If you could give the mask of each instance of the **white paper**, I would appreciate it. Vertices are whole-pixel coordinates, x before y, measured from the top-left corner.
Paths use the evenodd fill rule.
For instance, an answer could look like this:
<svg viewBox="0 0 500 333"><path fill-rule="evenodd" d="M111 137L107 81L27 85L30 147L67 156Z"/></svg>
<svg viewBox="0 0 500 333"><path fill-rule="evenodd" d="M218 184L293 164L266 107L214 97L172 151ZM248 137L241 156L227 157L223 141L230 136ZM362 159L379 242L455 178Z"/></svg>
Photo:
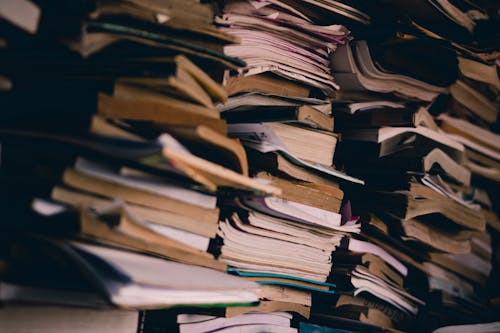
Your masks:
<svg viewBox="0 0 500 333"><path fill-rule="evenodd" d="M159 234L165 237L182 243L202 251L207 251L210 242L210 238L202 236L186 231L168 226L160 224L153 223L147 222L146 227Z"/></svg>
<svg viewBox="0 0 500 333"><path fill-rule="evenodd" d="M47 201L42 199L36 198L35 198L32 203L31 208L36 212L42 215L46 216L50 216L61 213L67 210L67 208L63 205Z"/></svg>
<svg viewBox="0 0 500 333"><path fill-rule="evenodd" d="M361 241L351 238L349 240L349 244L348 248L350 251L364 253L371 253L376 255L380 257L391 266L394 268L404 276L408 275L408 269L404 265L391 255L387 252L378 246L369 242Z"/></svg>

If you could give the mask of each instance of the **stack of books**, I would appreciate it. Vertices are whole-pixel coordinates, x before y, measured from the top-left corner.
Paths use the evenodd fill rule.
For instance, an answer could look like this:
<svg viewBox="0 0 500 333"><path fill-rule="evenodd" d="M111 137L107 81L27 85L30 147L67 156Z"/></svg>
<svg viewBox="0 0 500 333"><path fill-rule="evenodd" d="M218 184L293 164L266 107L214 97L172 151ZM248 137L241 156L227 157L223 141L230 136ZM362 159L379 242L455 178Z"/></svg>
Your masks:
<svg viewBox="0 0 500 333"><path fill-rule="evenodd" d="M379 329L410 329L417 318L431 318L416 329L427 331L443 325L484 321L494 318L479 295L486 285L491 270L492 250L490 227L495 229L497 218L490 196L498 192L492 153L484 163L485 148L495 148L495 134L480 131L479 126L495 130L498 107L495 103L498 75L494 65L484 65L477 61L492 61L497 53L483 41L475 41L474 26L487 27L488 14L480 8L457 7L449 2L412 4L417 14L406 14L407 8L397 3L358 4L356 9L342 2L321 5L323 16L314 15L318 2L255 3L242 1L229 1L217 21L226 31L242 37L242 44L225 47L226 54L238 56L247 61L247 68L227 73L224 83L230 92L229 104L218 106L229 123L229 135L240 138L247 148L250 171L284 190L280 201L289 207L283 212L272 199L237 198L220 224L220 233L223 243L219 259L230 264L233 272L266 286L281 284L281 300L265 288L257 311L289 311L309 316L310 324L299 325L303 331L324 329L328 326L350 331L377 330L348 321L354 319ZM306 200L295 194L300 191L310 198L298 185L321 186L341 187L342 195L341 223L361 225L360 231L338 234L329 262L317 253L313 272L297 271L292 262L307 259L299 267L309 269L307 250L282 242L306 244L294 230L294 238L284 229L273 229L270 221L283 223L300 222L300 213L291 204L298 203L329 211L318 199ZM292 84L313 85L312 81L290 74L303 52L304 42L297 44L297 31L327 23L332 24L341 22L354 32L354 40L339 41L330 56L331 76L340 89L334 92L315 83L321 91L302 95ZM297 99L291 104L292 95L331 100L335 126L328 127L316 121L304 121L305 107L313 100ZM333 264L325 281L335 296L311 288L308 299L302 293L301 308L271 307L276 301L296 300L291 291L301 289L296 281L306 282L315 289L324 281L318 263ZM311 133L337 132L335 145ZM281 35L283 30L297 45L293 53ZM367 20L356 20L347 13L363 13ZM317 57L311 58L298 69L305 70ZM481 81L481 94L463 83L475 86ZM315 79L322 76L325 70L317 66ZM280 82L279 86L270 86L271 78ZM481 133L471 140L470 133ZM332 243L322 251L331 251ZM468 11L478 16L464 15ZM465 118L459 121L449 116Z"/></svg>
<svg viewBox="0 0 500 333"><path fill-rule="evenodd" d="M369 330L377 325L392 328L395 322L404 324L418 313L418 306L425 303L406 288L404 282L409 273L405 264L381 247L358 235L363 230L360 217L352 215L349 201L341 187L362 187L365 181L334 169L333 162L340 136L333 132L334 124L328 108L319 108L321 102L330 104L338 87L319 84L325 78L332 79L329 57L336 59L350 38L343 37L329 40L324 32L334 29L347 32L343 26L327 26L302 7L289 7L279 3L254 3L243 1L232 1L227 3L217 21L226 32L241 36L241 43L225 47L226 54L242 57L248 65L239 71L228 72L224 81L230 95L228 103L220 106L222 117L228 121L229 135L240 139L247 149L250 173L283 190L281 195L265 198L246 195L226 199L219 226L221 244L219 260L229 265L232 273L262 285L260 306L228 309L222 315L229 317L254 311L288 311L300 318L323 324L353 326L349 319L362 320ZM316 50L317 39L321 40L323 58L312 57L309 52ZM296 85L308 87L308 95L300 95ZM304 71L312 65L318 67L312 72ZM310 58L306 62L300 54L309 54ZM272 85L263 82L281 82ZM318 104L311 103L319 98ZM253 328L244 326L241 330Z"/></svg>
<svg viewBox="0 0 500 333"><path fill-rule="evenodd" d="M237 68L245 63L220 52L223 46L238 39L214 28L212 6L195 2L158 2L136 1L83 3L60 1L37 3L23 0L1 5L2 44L0 73L2 78L0 140L2 146L1 185L1 205L6 217L1 226L2 232L0 300L7 305L1 309L2 325L9 331L54 331L133 332L139 327L139 311L173 306L248 305L258 301L259 285L224 273L228 267L208 251L218 229L219 211L217 196L220 192L254 193L258 195L279 194L280 189L248 177L247 155L239 142L226 136L227 128L214 105L228 98L217 77L226 69ZM69 320L57 322L61 315Z"/></svg>
<svg viewBox="0 0 500 333"><path fill-rule="evenodd" d="M7 332L316 332L495 332L500 309L499 192L500 175L499 76L499 7L492 1L419 0L415 1L375 0L367 2L335 0L203 0L14 0L0 4L0 207L4 216L0 231L0 327Z"/></svg>
<svg viewBox="0 0 500 333"><path fill-rule="evenodd" d="M351 195L354 212L364 216L361 235L381 246L420 275L427 274L427 284L419 285L415 280L407 287L427 290L426 305L420 312L429 320L418 329L428 330L447 325L476 323L494 318L492 309L483 295L492 269L492 237L498 237L497 217L492 199L498 192L494 153L499 149L494 147L498 106L494 101L498 94L496 65L483 63L495 58L494 45L478 39L476 34L479 26L486 27L488 13L478 7L459 6L446 0L438 4L428 1L414 2L411 13L399 3L391 1L390 10L383 13L379 10L364 8L372 17L375 26L386 27L385 36L360 33L368 40L356 40L338 49L332 60L333 74L341 88L332 106L337 128L342 134L335 158L335 166L367 182L363 189L343 190ZM388 38L387 31L399 32ZM477 10L478 16L466 15ZM402 24L404 16L410 25Z"/></svg>
<svg viewBox="0 0 500 333"><path fill-rule="evenodd" d="M333 120L330 116L331 110L329 99L338 87L334 82L329 67L329 56L334 53L337 47L350 39L350 32L341 25L321 25L304 14L304 9L295 9L284 3L260 3L237 0L226 2L222 10L222 14L216 18L221 30L240 39L240 43L225 46L224 51L227 55L237 57L245 61L246 66L236 71L228 72L224 78L224 85L229 95L228 102L219 106L222 117L230 123L239 123L278 122L301 125L331 132L333 131ZM330 150L323 158L327 165L331 162L332 153Z"/></svg>

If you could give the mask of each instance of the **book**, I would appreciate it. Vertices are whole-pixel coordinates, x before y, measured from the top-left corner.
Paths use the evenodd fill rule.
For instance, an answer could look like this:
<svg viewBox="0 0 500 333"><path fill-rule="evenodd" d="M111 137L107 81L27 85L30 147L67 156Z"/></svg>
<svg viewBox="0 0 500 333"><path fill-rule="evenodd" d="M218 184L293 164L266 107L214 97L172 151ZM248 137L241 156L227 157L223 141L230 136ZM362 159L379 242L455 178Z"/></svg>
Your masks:
<svg viewBox="0 0 500 333"><path fill-rule="evenodd" d="M222 102L227 99L224 90L204 72L185 57L181 56L177 56L173 58L162 58L146 59L156 64L162 64L167 68L173 66L172 74L164 78L160 78L148 77L144 78L138 77L121 77L116 81L115 86L123 84L146 88L150 91L156 91L200 104L208 108L214 108L213 99L219 98ZM144 59L136 59L137 63L140 60L144 61Z"/></svg>
<svg viewBox="0 0 500 333"><path fill-rule="evenodd" d="M335 315L342 317L347 318L354 320L358 320L363 323L367 323L373 325L386 328L391 328L394 326L392 322L389 317L379 310L371 308L359 308L355 306L344 306L339 308L335 311Z"/></svg>
<svg viewBox="0 0 500 333"><path fill-rule="evenodd" d="M134 214L146 221L156 224L187 231L201 236L211 238L215 237L217 230L217 220L213 220L197 218L186 214L173 212L165 209L156 209L145 206L137 205L128 203L127 206ZM51 192L51 199L62 203L70 205L76 208L85 207L94 207L103 206L111 203L111 199L90 193L76 190L71 188L60 186L55 186Z"/></svg>
<svg viewBox="0 0 500 333"><path fill-rule="evenodd" d="M377 325L375 322L365 317L361 316L359 312L366 312L370 310L377 310L385 315L385 322L377 324L380 326L387 327L393 327L406 321L409 319L408 314L398 309L382 300L372 297L360 295L354 296L343 293L339 293L335 298L334 302L330 302L330 304L323 304L319 303L319 308L318 313L328 314L329 313L346 318L352 319L371 324ZM375 319L380 316L374 315Z"/></svg>
<svg viewBox="0 0 500 333"><path fill-rule="evenodd" d="M213 208L205 208L182 202L172 198L165 197L160 196L156 193L151 193L146 190L136 189L135 190L126 185L100 179L93 177L71 169L67 169L64 173L63 180L65 184L78 189L107 197L116 197L121 198L127 202L156 209L162 210L182 212L188 211L190 216L214 222L218 219L218 210Z"/></svg>
<svg viewBox="0 0 500 333"><path fill-rule="evenodd" d="M364 274L359 271L334 270L332 274L334 277L338 278L343 275L342 281L338 283L337 289L340 291L352 293L355 296L362 293L371 295L387 302L398 309L413 315L417 314L419 305L423 305L426 303L413 296L404 289L396 287L368 274Z"/></svg>
<svg viewBox="0 0 500 333"><path fill-rule="evenodd" d="M204 315L184 314L179 314L177 317L177 322L179 325L179 333L186 333L215 330L223 330L226 328L231 328L238 327L241 329L245 329L249 326L254 327L254 331L257 329L263 329L268 326L271 330L273 326L279 332L279 328L290 327L291 323L292 315L285 312L276 312L272 313L265 313L243 314L238 316L227 318Z"/></svg>
<svg viewBox="0 0 500 333"><path fill-rule="evenodd" d="M163 95L159 93L155 93L128 85L121 85L119 89L115 89L113 96L109 96L101 92L98 99L98 106L99 114L106 118L149 121L154 121L163 124L195 124L197 120L202 120L202 118L210 118L207 122L217 122L211 119L218 119L220 118L216 110ZM139 112L133 110L141 110Z"/></svg>
<svg viewBox="0 0 500 333"><path fill-rule="evenodd" d="M310 292L296 289L284 286L267 285L263 285L259 294L261 297L272 301L287 302L311 307L312 301L312 296Z"/></svg>
<svg viewBox="0 0 500 333"><path fill-rule="evenodd" d="M500 144L498 143L499 135L493 133L477 126L469 123L463 120L451 117L445 114L440 116L441 124L441 128L445 131L449 133L463 137L489 149L491 149L497 152L500 151Z"/></svg>
<svg viewBox="0 0 500 333"><path fill-rule="evenodd" d="M69 275L60 272L70 266L73 270L73 278L79 277L76 283L87 288L119 307L129 309L162 308L179 304L194 305L198 304L235 303L251 303L258 300L256 296L257 285L212 269L178 263L137 253L96 245L73 241L39 240L31 241L31 245L22 245L25 251L12 269L17 270L27 269L31 272L38 266L32 260L38 260L51 267L60 274L54 281L43 281L55 285ZM56 258L41 254L35 254L45 248L51 249ZM33 273L29 279L35 279L43 273ZM225 279L224 286L219 285L220 279ZM96 265L96 261L106 264L104 266ZM57 262L57 258L66 258L61 261ZM10 243L19 246L24 243ZM33 266L24 268L23 264ZM158 274L161 269L164 274Z"/></svg>
<svg viewBox="0 0 500 333"><path fill-rule="evenodd" d="M431 262L423 262L424 265L429 275L429 286L431 290L443 290L448 293L452 295L466 299L471 297L474 293L474 289L473 285L457 275L448 270L437 265Z"/></svg>
<svg viewBox="0 0 500 333"><path fill-rule="evenodd" d="M350 252L336 251L332 254L338 267L347 267L356 268L357 265L363 265L368 271L368 272L382 279L387 282L395 284L402 287L404 284L403 274L390 266L389 264L385 262L382 256L371 253L361 253L363 252L356 253Z"/></svg>
<svg viewBox="0 0 500 333"><path fill-rule="evenodd" d="M290 302L282 301L260 300L259 304L255 306L247 307L234 307L226 308L226 317L231 317L240 315L244 313L259 311L268 313L269 312L284 311L289 312L300 315L305 318L309 318L311 310L309 306Z"/></svg>
<svg viewBox="0 0 500 333"><path fill-rule="evenodd" d="M252 91L257 91L262 93L273 94L284 96L304 97L309 97L311 89L304 85L301 85L295 82L284 79L269 73L261 73L263 74L258 74L246 76L229 76L225 78L224 87L226 89L229 96L235 95L244 92Z"/></svg>
<svg viewBox="0 0 500 333"><path fill-rule="evenodd" d="M258 92L256 91L244 93L230 97L226 103L217 105L217 107L221 112L225 112L233 110L243 109L251 107L265 107L276 106L274 107L283 106L302 106L307 105L318 111L328 116L331 112L331 106L327 100L317 97L308 97L290 96Z"/></svg>
<svg viewBox="0 0 500 333"><path fill-rule="evenodd" d="M362 150L374 157L381 157L403 151L410 156L418 156L425 155L435 148L439 148L455 160L460 161L463 157L465 148L462 144L454 140L443 134L424 127L410 128L412 127L385 127L378 129L364 129L353 131L347 131L343 133L343 140L347 149L351 150L355 149ZM355 144L353 142L360 142Z"/></svg>
<svg viewBox="0 0 500 333"><path fill-rule="evenodd" d="M370 52L369 47L366 41L359 41L339 47L337 51L337 56L333 58L331 66L337 71L336 80L345 90L356 91L373 91L381 93L397 93L403 95L408 99L415 98L429 102L436 98L438 94L446 92L446 88L435 86L401 74L385 73L376 67Z"/></svg>
<svg viewBox="0 0 500 333"><path fill-rule="evenodd" d="M380 158L372 159L361 156L344 159L340 162L344 168L349 169L354 174L359 174L359 177L364 178L368 186L372 188L389 189L397 189L404 188L411 173L438 175L450 183L455 183L467 186L471 185L472 174L470 170L465 166L458 163L439 148L434 148L430 152L423 156L416 156L401 158L402 156L397 153ZM369 170L363 167L368 162L375 167Z"/></svg>
<svg viewBox="0 0 500 333"><path fill-rule="evenodd" d="M282 189L282 193L280 197L286 200L292 201L330 211L338 213L340 211L342 200L345 194L339 188L323 184L317 184L309 182L301 181L274 176L266 172L262 171L256 174L256 177L268 180L275 186Z"/></svg>
<svg viewBox="0 0 500 333"><path fill-rule="evenodd" d="M357 22L364 24L368 24L370 21L370 16L366 13L356 7L351 6L342 2L338 1L327 3L323 3L319 1L309 0L304 3L288 0L287 3L291 6L316 22L327 23L333 18L339 20L345 20L350 23Z"/></svg>
<svg viewBox="0 0 500 333"><path fill-rule="evenodd" d="M125 207L125 211L118 215L119 221L116 225L110 226L100 214L96 216L88 212L83 212L80 218L80 232L86 237L92 238L99 242L137 251L152 254L170 259L175 261L198 265L223 271L227 268L216 261L212 255L201 249L196 248L194 244L188 245L184 243L166 236L159 232L160 228L157 228L138 219L132 214L127 212ZM108 209L117 209L113 205L96 208L101 210ZM116 217L117 212L113 212L112 217ZM108 215L112 212L106 212Z"/></svg>
<svg viewBox="0 0 500 333"><path fill-rule="evenodd" d="M247 217L243 212L237 215L233 215L234 222L243 230L247 231L254 234L271 237L287 241L293 243L306 245L311 247L328 251L332 251L339 243L342 237L333 231L326 228L322 228L312 225L306 225L289 220L281 219L253 211L249 211Z"/></svg>
<svg viewBox="0 0 500 333"><path fill-rule="evenodd" d="M459 73L457 66L458 61L455 53L451 50L437 43L428 40L424 41L416 39L404 38L391 39L381 43L369 43L370 51L374 62L381 71L387 73L397 73L440 87L447 88L457 80ZM432 53L428 52L428 49L433 49Z"/></svg>
<svg viewBox="0 0 500 333"><path fill-rule="evenodd" d="M272 19L266 19L261 16L251 16L246 13L242 14L234 12L228 7L228 12L224 12L222 16L216 18L216 23L222 25L224 30L241 38L241 43L237 45L229 45L224 48L225 53L234 57L239 57L247 62L245 69L245 75L258 74L269 72L321 90L327 95L331 95L336 86L331 80L331 76L328 72L325 44L335 44L348 35L347 31L338 27L330 27L330 34L318 33L316 26L309 23L309 29L304 32L294 29L298 22L290 22L289 26L281 25L279 21ZM251 36L254 40L258 40L260 45L256 47L245 38L245 36ZM300 54L292 52L294 46L300 48ZM271 40L263 36L264 31L271 36ZM290 11L283 8L277 8L279 12ZM265 11L265 7L260 7L258 11ZM263 60L255 61L259 58Z"/></svg>
<svg viewBox="0 0 500 333"><path fill-rule="evenodd" d="M463 57L458 57L460 72L466 77L476 81L485 82L495 87L500 90L500 80L494 65L489 65L470 59Z"/></svg>
<svg viewBox="0 0 500 333"><path fill-rule="evenodd" d="M282 175L288 178L316 184L323 184L335 188L339 188L339 183L332 177L328 177L328 175L319 174L307 168L294 164L277 152L262 153L252 150L247 151L251 165L258 170L263 170L271 173L274 175Z"/></svg>
<svg viewBox="0 0 500 333"><path fill-rule="evenodd" d="M261 124L229 124L229 132L230 136L240 138L245 146L258 151L262 153L277 152L294 164L301 167L335 178L342 181L363 184L362 180L355 178L326 165L315 163L311 163L298 157L291 151L287 147L275 133L272 129ZM330 141L336 141L335 137L330 137Z"/></svg>
<svg viewBox="0 0 500 333"><path fill-rule="evenodd" d="M290 151L294 155L303 160L328 166L332 165L335 148L337 142L337 138L334 134L326 132L308 129L303 127L293 126L276 122L269 123L265 123L264 126L269 127ZM314 142L314 149L312 149L311 142Z"/></svg>
<svg viewBox="0 0 500 333"><path fill-rule="evenodd" d="M298 124L327 131L333 132L334 128L334 119L320 111L308 105L296 106L269 106L265 105L259 106L249 106L241 105L240 107L225 111L220 116L229 123L246 123L273 123L273 122Z"/></svg>
<svg viewBox="0 0 500 333"><path fill-rule="evenodd" d="M138 141L146 141L141 136L130 132L121 126L122 124L117 123L110 119L106 119L98 115L94 115L91 120L89 132L95 135L104 136L118 137L120 138Z"/></svg>
<svg viewBox="0 0 500 333"><path fill-rule="evenodd" d="M191 236L190 243L186 244L186 240L182 240L182 236L170 229L168 233L160 226L145 222L136 216L120 201L116 201L104 206L94 207L82 207L80 212L66 211L65 207L39 199L35 199L32 204L32 208L35 212L44 216L48 219L46 223L48 230L54 230L61 229L63 235L81 237L103 244L149 254L181 262L185 262L224 271L227 267L216 261L212 255L206 252L207 245L195 236ZM65 217L67 221L65 226L61 222Z"/></svg>
<svg viewBox="0 0 500 333"><path fill-rule="evenodd" d="M246 262L260 270L268 272L275 271L285 274L289 274L313 280L325 281L331 266L331 262L328 256L319 249L300 244L294 244L283 240L270 238L268 239L246 232L239 231L237 228L229 223L221 223L219 235L225 240L224 245L221 250L220 260L230 265L238 267L245 267ZM294 253L297 257L287 257L287 254ZM311 258L316 258L314 262L310 262ZM255 244L251 246L245 246L245 244Z"/></svg>
<svg viewBox="0 0 500 333"><path fill-rule="evenodd" d="M465 107L471 112L477 115L479 118L488 123L493 123L497 120L498 116L498 111L494 104L486 97L479 92L462 81L458 80L455 84L450 87L451 94L456 101Z"/></svg>
<svg viewBox="0 0 500 333"><path fill-rule="evenodd" d="M345 238L339 247L354 252L377 255L379 257L386 263L394 269L400 274L404 276L408 275L408 268L401 262L395 257L388 252L383 248L376 244L371 242L359 240L352 238Z"/></svg>
<svg viewBox="0 0 500 333"><path fill-rule="evenodd" d="M401 127L414 127L423 126L432 128L434 122L431 116L425 108L421 108L415 109L410 106L405 106L404 104L387 101L375 101L371 102L339 103L334 104L335 116L337 120L338 128L342 129L357 128L368 128L388 126ZM437 125L434 127L437 129Z"/></svg>
<svg viewBox="0 0 500 333"><path fill-rule="evenodd" d="M18 6L9 6L9 4L3 4L1 10L2 14L1 15L3 19L8 21L14 25L32 34L36 33L38 29L39 24L41 15L41 8L34 3L30 1L20 1L15 4Z"/></svg>
<svg viewBox="0 0 500 333"><path fill-rule="evenodd" d="M214 191L218 187L228 187L262 193L273 194L278 194L281 192L278 188L265 184L263 184L252 178L245 176L214 163L199 157L191 153L185 149L179 149L179 145L171 136L162 135L164 142L169 142L169 146L162 150L163 156L159 161L154 159L149 162L161 164L165 158L173 163L182 167L184 171Z"/></svg>
<svg viewBox="0 0 500 333"><path fill-rule="evenodd" d="M468 280L480 285L484 285L491 269L491 264L485 260L472 253L461 255L454 255L443 253L430 252L430 258L432 262L445 268L467 279Z"/></svg>
<svg viewBox="0 0 500 333"><path fill-rule="evenodd" d="M119 6L115 3L103 3L98 5L91 13L91 17L96 18L105 17L111 15L123 16L124 14L133 15L138 18L168 25L175 24L181 24L184 26L211 26L212 21L213 11L210 6L199 4L186 4L179 1L169 1L168 5L157 2L150 4L146 4L139 1L127 1L127 6ZM156 11L157 16L163 15L171 18L171 20L160 20L152 14ZM190 9L189 13L184 12L188 9Z"/></svg>
<svg viewBox="0 0 500 333"><path fill-rule="evenodd" d="M411 17L411 21L429 31L429 34L440 36L440 39L452 40L456 44L463 44L467 45L470 40L470 33L473 29L474 21L469 18L465 17L465 13L449 2L434 3L426 2L424 3L419 3L416 7L415 13ZM395 2L389 2L397 14L404 12L405 8L402 4Z"/></svg>
<svg viewBox="0 0 500 333"><path fill-rule="evenodd" d="M403 230L403 235L400 237L407 242L411 242L413 240L418 240L419 243L424 244L436 250L439 250L447 253L460 254L465 254L471 252L471 243L469 239L463 239L463 233L440 227L432 223L426 223L413 218L409 220L404 220L400 222Z"/></svg>
<svg viewBox="0 0 500 333"><path fill-rule="evenodd" d="M248 175L248 163L245 151L241 144L236 140L227 138L226 136L220 134L209 127L203 126L187 127L189 126L169 126L168 131L195 154L244 175Z"/></svg>
<svg viewBox="0 0 500 333"><path fill-rule="evenodd" d="M82 33L79 39L68 40L66 43L69 48L79 53L84 57L88 57L94 54L117 44L123 44L132 43L136 49L140 50L142 46L155 49L171 51L188 54L191 56L209 60L224 66L235 69L244 65L244 62L233 57L230 57L221 52L224 44L228 43L226 34L222 35L222 46L220 39L213 43L204 43L202 38L206 38L203 30L193 31L181 34L175 31L164 29L160 32L154 30L156 29L139 24L134 24L131 22L114 22L111 20L89 20L83 22ZM212 30L214 32L220 36L219 32ZM235 41L232 38L230 42Z"/></svg>
<svg viewBox="0 0 500 333"><path fill-rule="evenodd" d="M359 225L355 223L343 223L341 214L336 213L295 202L272 197L265 198L251 197L243 197L238 200L244 207L275 217L292 221L320 228L338 231L355 232L359 231Z"/></svg>
<svg viewBox="0 0 500 333"><path fill-rule="evenodd" d="M401 219L406 220L423 215L434 214L439 214L459 225L476 230L484 230L485 226L485 221L484 217L478 209L478 207L471 206L464 202L460 202L458 198L453 199L451 195L447 196L441 191L436 191L436 187L432 188L416 181L411 181L408 188L409 192L406 194L401 192L397 193L386 192L381 194L378 204L383 204L386 212L390 213Z"/></svg>
<svg viewBox="0 0 500 333"><path fill-rule="evenodd" d="M127 160L140 159L140 164L134 163L130 163L137 167L156 170L160 169L167 170L179 176L189 177L193 181L201 183L207 190L214 191L220 186L229 186L267 192L278 193L278 189L264 184L259 183L245 176L211 162L198 157L192 154L176 140L165 133L159 140L152 143L146 143L127 140L121 140L114 138L100 138L96 140L92 138L77 138L78 145L90 146L91 150L97 150L100 152L108 148L107 154L111 153L116 154L123 159L123 154ZM130 156L131 151L126 149L121 149L127 144L139 146L133 153L141 155L139 158L134 155L132 159ZM64 142L69 139L69 143L74 144L75 138L60 137ZM115 145L118 143L123 144L123 146ZM107 143L107 146L103 146L102 143ZM97 146L97 141L102 144ZM50 140L54 139L49 135Z"/></svg>

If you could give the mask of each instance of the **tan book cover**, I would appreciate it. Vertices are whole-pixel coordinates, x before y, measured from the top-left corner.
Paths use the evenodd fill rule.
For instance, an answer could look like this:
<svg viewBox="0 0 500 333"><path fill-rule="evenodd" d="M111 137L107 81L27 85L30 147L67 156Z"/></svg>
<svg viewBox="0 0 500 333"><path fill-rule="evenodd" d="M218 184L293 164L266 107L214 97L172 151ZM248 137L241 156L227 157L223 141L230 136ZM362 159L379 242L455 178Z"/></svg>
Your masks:
<svg viewBox="0 0 500 333"><path fill-rule="evenodd" d="M143 206L149 207L154 209L165 210L187 215L193 218L201 219L208 223L215 223L218 221L219 213L218 209L210 209L193 205L182 201L162 196L139 189L133 188L88 176L81 173L73 169L66 169L63 175L63 181L66 185L109 198L120 198L130 203Z"/></svg>
<svg viewBox="0 0 500 333"><path fill-rule="evenodd" d="M108 244L138 251L152 254L180 262L190 264L212 268L221 271L226 271L226 265L214 259L210 254L202 252L198 250L194 251L185 245L165 238L159 239L136 224L129 220L122 218L118 226L111 226L101 221L91 214L84 210L81 216L81 233L86 236ZM138 232L146 237L137 236Z"/></svg>
<svg viewBox="0 0 500 333"><path fill-rule="evenodd" d="M128 203L127 206L134 214L146 221L183 230L206 237L215 238L218 228L218 224L216 218L212 221L205 219L195 217L188 214L181 213L164 209L157 209L140 205ZM51 199L70 205L76 208L101 206L111 203L113 199L61 186L55 186L51 192Z"/></svg>

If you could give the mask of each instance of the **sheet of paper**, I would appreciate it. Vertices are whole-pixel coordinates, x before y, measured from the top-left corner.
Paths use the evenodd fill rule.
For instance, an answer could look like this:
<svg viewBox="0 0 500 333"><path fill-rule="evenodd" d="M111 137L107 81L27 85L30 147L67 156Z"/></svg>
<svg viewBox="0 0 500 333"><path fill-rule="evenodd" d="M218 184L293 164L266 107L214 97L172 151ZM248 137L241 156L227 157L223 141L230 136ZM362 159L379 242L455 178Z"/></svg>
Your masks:
<svg viewBox="0 0 500 333"><path fill-rule="evenodd" d="M376 255L380 257L404 276L408 275L408 269L400 262L386 251L374 244L367 242L358 240L351 238L349 240L349 244L348 248L350 251L364 253L371 253Z"/></svg>

